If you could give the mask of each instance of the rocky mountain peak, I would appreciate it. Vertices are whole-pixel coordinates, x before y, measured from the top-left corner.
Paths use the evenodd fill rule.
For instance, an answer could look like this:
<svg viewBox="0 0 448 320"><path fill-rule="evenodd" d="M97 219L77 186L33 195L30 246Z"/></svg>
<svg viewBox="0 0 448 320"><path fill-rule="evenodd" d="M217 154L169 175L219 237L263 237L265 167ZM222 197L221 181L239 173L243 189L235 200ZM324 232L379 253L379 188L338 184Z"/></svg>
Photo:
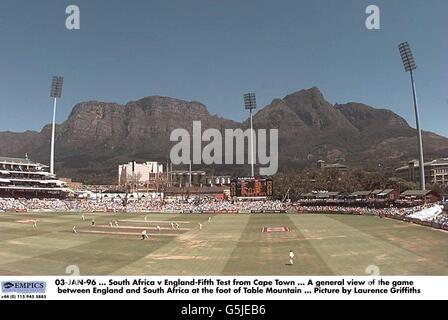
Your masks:
<svg viewBox="0 0 448 320"><path fill-rule="evenodd" d="M417 157L416 132L403 118L386 109L377 109L364 104L353 102L332 106L317 87L311 87L274 100L267 106L259 110L254 117L254 128L259 129L275 128L279 130L279 168L297 168L314 166L315 161L322 159L331 162L340 162L352 167L375 168L381 163L383 170L392 169L409 160ZM111 102L91 101L76 104L67 120L56 127L56 168L59 175L96 183L109 183L115 180L117 165L131 160L142 161L154 160L165 161L169 156L171 145L169 138L171 131L178 128L190 130L193 120L201 120L203 128L247 128L247 122L241 123L211 115L201 102L190 102L163 96L149 96L123 105ZM20 133L0 132L0 155L21 157L27 152L34 160L48 163L51 126L47 125L39 132L28 132ZM448 156L448 139L429 132L423 132L425 154L428 159Z"/></svg>

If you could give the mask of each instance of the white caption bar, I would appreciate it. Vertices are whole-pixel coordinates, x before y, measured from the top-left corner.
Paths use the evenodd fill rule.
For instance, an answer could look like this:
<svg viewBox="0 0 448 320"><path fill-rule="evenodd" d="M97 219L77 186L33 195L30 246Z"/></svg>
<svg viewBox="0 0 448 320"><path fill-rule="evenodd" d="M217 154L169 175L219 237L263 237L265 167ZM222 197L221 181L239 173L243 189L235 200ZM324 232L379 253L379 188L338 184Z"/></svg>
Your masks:
<svg viewBox="0 0 448 320"><path fill-rule="evenodd" d="M152 277L118 276L90 276L68 277L44 276L40 277L0 276L1 290L0 299L22 299L83 300L88 299L105 300L110 299L131 300L231 300L268 300L351 299L410 299L414 300L431 299L448 299L448 277L438 276L393 276L373 277L365 276L353 277L349 276L313 277L301 276L239 277L225 276L203 277L199 276L191 277L166 277L156 276Z"/></svg>

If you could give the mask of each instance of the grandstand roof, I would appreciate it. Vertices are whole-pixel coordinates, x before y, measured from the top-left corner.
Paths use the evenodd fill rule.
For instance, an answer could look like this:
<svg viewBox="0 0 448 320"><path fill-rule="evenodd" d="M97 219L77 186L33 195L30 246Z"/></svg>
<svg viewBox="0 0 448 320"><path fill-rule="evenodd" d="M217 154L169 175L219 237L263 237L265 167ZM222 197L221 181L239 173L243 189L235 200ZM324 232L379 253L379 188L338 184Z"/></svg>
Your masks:
<svg viewBox="0 0 448 320"><path fill-rule="evenodd" d="M301 194L301 196L308 197L314 196L317 194L311 192L307 193Z"/></svg>
<svg viewBox="0 0 448 320"><path fill-rule="evenodd" d="M435 159L431 161L425 163L424 165L426 168L434 166L447 166L448 164L448 158L438 158L440 159ZM417 168L419 167L419 161L417 160L411 160L413 161L409 161L407 165L398 168L394 171L399 171L408 170L409 168L409 164L413 163L412 164Z"/></svg>
<svg viewBox="0 0 448 320"><path fill-rule="evenodd" d="M189 175L190 173L190 171L186 170L178 170L174 171L169 172L174 175ZM191 171L191 174L194 175L206 175L206 172L204 171Z"/></svg>
<svg viewBox="0 0 448 320"><path fill-rule="evenodd" d="M378 196L384 196L389 194L395 190L393 189L387 189L383 190L380 194L379 192Z"/></svg>
<svg viewBox="0 0 448 320"><path fill-rule="evenodd" d="M312 192L304 194L300 194L301 197L312 198L318 198L322 199L334 197L338 196L341 193L339 192L333 192L321 191L319 192Z"/></svg>
<svg viewBox="0 0 448 320"><path fill-rule="evenodd" d="M322 198L326 198L333 197L339 195L339 192L322 192L315 194L318 196L316 197Z"/></svg>
<svg viewBox="0 0 448 320"><path fill-rule="evenodd" d="M5 157L0 157L0 163L14 164L23 165L30 165L34 166L38 165L43 166L43 165L36 162L32 161L28 159L19 158Z"/></svg>
<svg viewBox="0 0 448 320"><path fill-rule="evenodd" d="M337 197L335 196L339 195L340 192L327 192L320 194L325 197Z"/></svg>
<svg viewBox="0 0 448 320"><path fill-rule="evenodd" d="M219 186L215 186L209 187L211 186L198 187L192 186L194 187L184 187L186 188L178 187L170 187L165 190L166 195L167 194L179 194L177 195L186 194L210 194L223 193L226 188L227 187Z"/></svg>
<svg viewBox="0 0 448 320"><path fill-rule="evenodd" d="M401 196L425 196L433 192L432 190L408 190L401 193Z"/></svg>
<svg viewBox="0 0 448 320"><path fill-rule="evenodd" d="M351 196L367 196L371 194L373 192L371 191L356 191L352 193Z"/></svg>
<svg viewBox="0 0 448 320"><path fill-rule="evenodd" d="M337 163L333 163L335 164L324 164L324 168L329 169L348 169L348 166L347 166L343 164Z"/></svg>

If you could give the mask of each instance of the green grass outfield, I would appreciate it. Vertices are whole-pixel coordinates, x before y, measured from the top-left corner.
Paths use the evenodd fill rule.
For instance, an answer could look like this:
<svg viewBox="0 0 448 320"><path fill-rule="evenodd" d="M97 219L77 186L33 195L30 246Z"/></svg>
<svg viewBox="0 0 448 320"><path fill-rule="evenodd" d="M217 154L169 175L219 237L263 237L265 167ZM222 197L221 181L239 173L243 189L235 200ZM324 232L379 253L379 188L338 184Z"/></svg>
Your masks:
<svg viewBox="0 0 448 320"><path fill-rule="evenodd" d="M65 275L67 266L74 265L79 267L81 275L365 275L368 265L378 266L381 275L448 275L448 233L404 222L369 216L306 214L217 214L208 222L209 215L177 214L149 214L145 223L144 214L85 214L86 221L82 221L80 214L62 214L0 213L0 275ZM262 227L288 227L290 232L262 233ZM296 256L295 265L288 265L288 255L291 248ZM144 228L148 229L151 239L143 241L139 239ZM180 226L180 230L171 230L170 221L177 221ZM110 227L108 222L118 220L119 227ZM38 219L37 229L28 220ZM90 226L90 220L94 216L96 227ZM78 233L74 234L71 229L77 225ZM155 230L156 225L161 227L160 231ZM198 223L204 224L201 231Z"/></svg>

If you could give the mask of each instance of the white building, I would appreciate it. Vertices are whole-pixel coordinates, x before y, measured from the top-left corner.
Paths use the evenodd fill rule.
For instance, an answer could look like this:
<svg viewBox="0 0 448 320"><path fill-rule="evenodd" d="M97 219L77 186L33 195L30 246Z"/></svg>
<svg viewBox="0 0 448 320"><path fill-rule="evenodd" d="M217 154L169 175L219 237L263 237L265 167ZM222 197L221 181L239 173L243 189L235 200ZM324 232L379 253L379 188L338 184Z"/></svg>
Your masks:
<svg viewBox="0 0 448 320"><path fill-rule="evenodd" d="M146 162L142 163L130 162L126 164L119 165L118 170L118 185L125 185L129 184L140 185L148 184L152 181L159 175L163 174L163 165L156 162Z"/></svg>

